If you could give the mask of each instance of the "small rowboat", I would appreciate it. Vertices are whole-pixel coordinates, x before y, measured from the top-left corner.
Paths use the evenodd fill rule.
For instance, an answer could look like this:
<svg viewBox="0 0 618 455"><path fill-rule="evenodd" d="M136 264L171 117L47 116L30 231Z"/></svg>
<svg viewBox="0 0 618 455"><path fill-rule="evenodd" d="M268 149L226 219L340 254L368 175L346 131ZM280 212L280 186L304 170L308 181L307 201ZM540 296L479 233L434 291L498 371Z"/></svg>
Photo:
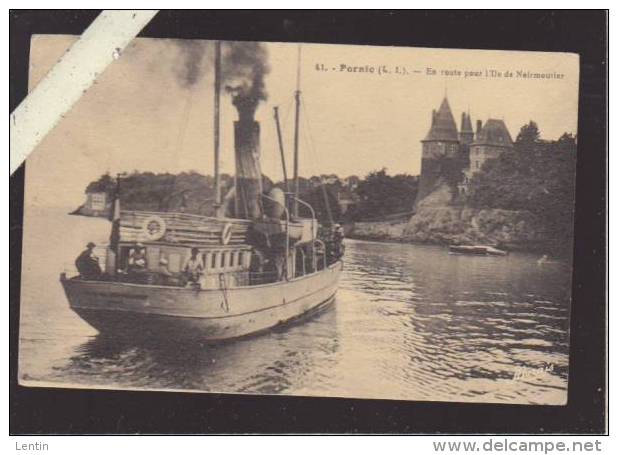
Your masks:
<svg viewBox="0 0 618 455"><path fill-rule="evenodd" d="M483 245L450 245L449 248L449 253L454 254L466 254L470 255L493 256L505 256L509 253L491 246Z"/></svg>

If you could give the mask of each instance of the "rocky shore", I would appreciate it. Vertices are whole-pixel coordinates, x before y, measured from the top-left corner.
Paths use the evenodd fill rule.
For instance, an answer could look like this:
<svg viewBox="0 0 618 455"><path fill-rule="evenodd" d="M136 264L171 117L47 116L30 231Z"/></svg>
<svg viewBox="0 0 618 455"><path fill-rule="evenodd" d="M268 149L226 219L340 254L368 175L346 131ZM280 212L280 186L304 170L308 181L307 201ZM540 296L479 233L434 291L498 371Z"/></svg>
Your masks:
<svg viewBox="0 0 618 455"><path fill-rule="evenodd" d="M422 207L408 221L386 221L356 222L351 226L348 237L360 239L435 244L479 244L494 245L513 250L542 251L548 241L536 217L528 211L515 211L496 209L475 209L467 207L445 206Z"/></svg>

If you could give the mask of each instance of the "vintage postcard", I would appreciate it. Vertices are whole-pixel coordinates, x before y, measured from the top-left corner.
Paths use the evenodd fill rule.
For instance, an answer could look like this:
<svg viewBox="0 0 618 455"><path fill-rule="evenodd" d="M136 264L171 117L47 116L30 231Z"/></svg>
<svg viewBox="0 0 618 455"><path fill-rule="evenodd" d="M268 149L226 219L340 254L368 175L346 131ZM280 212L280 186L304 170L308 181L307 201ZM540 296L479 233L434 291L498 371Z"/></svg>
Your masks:
<svg viewBox="0 0 618 455"><path fill-rule="evenodd" d="M578 55L557 53L136 38L119 54L27 158L19 344L19 384L29 386L129 389L462 402L564 405L567 401L579 67ZM62 35L37 35L31 40L29 84L32 90L79 37Z"/></svg>

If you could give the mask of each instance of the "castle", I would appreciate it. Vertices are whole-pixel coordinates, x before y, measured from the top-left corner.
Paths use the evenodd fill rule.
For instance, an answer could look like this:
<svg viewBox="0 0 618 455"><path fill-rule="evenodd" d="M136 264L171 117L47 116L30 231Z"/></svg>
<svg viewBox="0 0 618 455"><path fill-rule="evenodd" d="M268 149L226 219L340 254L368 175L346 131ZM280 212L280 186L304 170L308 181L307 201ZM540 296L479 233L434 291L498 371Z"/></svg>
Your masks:
<svg viewBox="0 0 618 455"><path fill-rule="evenodd" d="M461 118L461 126L459 132L446 95L438 110L433 110L429 132L422 141L422 156L420 182L415 205L424 204L441 205L450 203L455 196L465 194L468 190L468 185L474 174L480 171L485 161L499 156L503 151L513 149L512 138L503 120L489 118L484 125L478 119L476 123L476 133L472 127L472 121L469 113L463 112Z"/></svg>

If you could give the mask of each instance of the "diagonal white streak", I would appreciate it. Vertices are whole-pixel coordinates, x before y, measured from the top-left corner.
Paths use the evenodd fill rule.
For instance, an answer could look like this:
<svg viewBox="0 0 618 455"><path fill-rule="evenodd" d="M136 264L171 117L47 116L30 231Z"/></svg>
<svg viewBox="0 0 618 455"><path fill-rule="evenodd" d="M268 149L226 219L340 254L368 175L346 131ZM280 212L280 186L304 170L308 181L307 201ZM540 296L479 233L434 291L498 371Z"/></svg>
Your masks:
<svg viewBox="0 0 618 455"><path fill-rule="evenodd" d="M59 122L113 60L119 58L123 50L154 16L158 10L125 10L107 11L102 12L33 90L10 115L10 174L14 172L41 141ZM55 153L63 153L60 149Z"/></svg>

